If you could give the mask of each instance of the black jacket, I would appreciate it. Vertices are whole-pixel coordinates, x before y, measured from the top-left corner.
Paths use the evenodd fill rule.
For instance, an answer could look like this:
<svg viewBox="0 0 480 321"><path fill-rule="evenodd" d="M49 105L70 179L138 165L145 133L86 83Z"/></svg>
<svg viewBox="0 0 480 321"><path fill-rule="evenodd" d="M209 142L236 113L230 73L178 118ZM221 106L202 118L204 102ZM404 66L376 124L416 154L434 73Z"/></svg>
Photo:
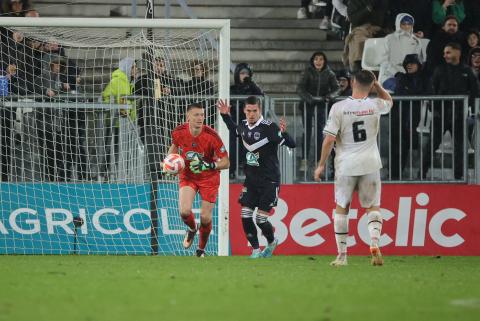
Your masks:
<svg viewBox="0 0 480 321"><path fill-rule="evenodd" d="M434 94L441 95L469 95L470 101L470 105L473 106L473 101L475 97L478 97L478 90L475 76L469 66L462 64L457 65L443 64L436 68L433 74L432 83Z"/></svg>
<svg viewBox="0 0 480 321"><path fill-rule="evenodd" d="M396 81L396 86L395 95L413 96L416 95L427 95L431 94L431 89L428 78L425 75L422 64L419 59L418 54L410 54L405 57L403 62L403 66L405 70L405 73L398 73L395 75ZM418 66L418 71L415 73L408 74L406 66L410 63L416 63Z"/></svg>
<svg viewBox="0 0 480 321"><path fill-rule="evenodd" d="M388 0L349 0L347 6L347 14L350 21L352 25L352 29L358 26L368 23L378 26L383 27L384 23L384 18L388 8Z"/></svg>
<svg viewBox="0 0 480 321"><path fill-rule="evenodd" d="M253 78L253 72L251 67L246 63L239 63L236 67L234 73L234 84L230 88L230 95L234 96L236 95L240 96L241 95L248 95L263 96L264 94L257 84L253 81L252 76ZM249 72L249 77L245 78L243 83L240 82L240 78L239 74L242 69L247 69Z"/></svg>
<svg viewBox="0 0 480 321"><path fill-rule="evenodd" d="M323 70L318 70L314 67L313 60L318 53L319 52L315 52L310 59L309 65L302 74L297 87L297 94L308 104L315 104L313 97L332 96L336 95L339 89L339 85L334 72L329 68L327 60L325 60L325 64Z"/></svg>
<svg viewBox="0 0 480 321"><path fill-rule="evenodd" d="M467 49L468 44L467 43L465 34L460 31L452 35L447 33L443 30L439 30L431 40L427 47L427 59L426 70L427 74L432 75L436 67L442 64L444 64L444 60L443 56L444 48L448 43L453 42L460 44L462 47L462 54L464 54Z"/></svg>

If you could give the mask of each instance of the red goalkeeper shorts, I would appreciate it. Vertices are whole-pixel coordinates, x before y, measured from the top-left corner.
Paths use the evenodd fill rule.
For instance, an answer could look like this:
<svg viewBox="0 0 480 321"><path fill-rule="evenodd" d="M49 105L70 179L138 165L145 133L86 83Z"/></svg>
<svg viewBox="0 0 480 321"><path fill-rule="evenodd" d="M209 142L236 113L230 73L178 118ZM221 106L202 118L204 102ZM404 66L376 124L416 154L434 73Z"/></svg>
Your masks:
<svg viewBox="0 0 480 321"><path fill-rule="evenodd" d="M194 180L186 178L181 178L179 184L180 188L187 186L191 187L193 189L200 194L202 200L212 203L215 203L217 198L219 185L219 179L215 179L215 177L211 177L206 179Z"/></svg>

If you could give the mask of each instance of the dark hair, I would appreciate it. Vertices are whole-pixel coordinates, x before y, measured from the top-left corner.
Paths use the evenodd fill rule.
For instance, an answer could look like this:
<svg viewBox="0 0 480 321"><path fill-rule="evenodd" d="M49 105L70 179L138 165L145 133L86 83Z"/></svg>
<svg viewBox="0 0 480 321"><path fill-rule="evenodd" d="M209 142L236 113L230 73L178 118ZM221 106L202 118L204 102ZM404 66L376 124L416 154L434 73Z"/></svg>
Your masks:
<svg viewBox="0 0 480 321"><path fill-rule="evenodd" d="M443 24L444 26L447 21L452 19L456 21L458 25L459 22L456 16L452 15L447 15L449 16L446 16L443 22Z"/></svg>
<svg viewBox="0 0 480 321"><path fill-rule="evenodd" d="M444 48L449 47L453 48L451 49L455 49L461 51L462 51L462 49L461 45L455 42L449 42L451 43L447 43Z"/></svg>
<svg viewBox="0 0 480 321"><path fill-rule="evenodd" d="M262 107L261 100L256 96L250 96L246 98L244 102L246 107L247 103L249 105L258 105L259 109L260 108Z"/></svg>
<svg viewBox="0 0 480 321"><path fill-rule="evenodd" d="M195 103L191 103L187 108L187 112L191 110L192 109L197 108L202 109L204 108L200 103L196 102Z"/></svg>
<svg viewBox="0 0 480 321"><path fill-rule="evenodd" d="M354 74L354 78L356 82L362 86L369 86L374 82L375 78L374 74L371 71L367 70L361 70Z"/></svg>

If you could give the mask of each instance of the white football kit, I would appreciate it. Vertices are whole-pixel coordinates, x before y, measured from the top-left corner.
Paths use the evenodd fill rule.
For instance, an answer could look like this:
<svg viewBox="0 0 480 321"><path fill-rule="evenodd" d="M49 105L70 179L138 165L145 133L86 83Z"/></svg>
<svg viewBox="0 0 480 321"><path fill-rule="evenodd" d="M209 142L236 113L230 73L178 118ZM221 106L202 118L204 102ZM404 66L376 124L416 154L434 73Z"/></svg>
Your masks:
<svg viewBox="0 0 480 321"><path fill-rule="evenodd" d="M336 203L345 208L351 201L353 191L358 188L361 206L366 208L380 205L381 184L379 171L382 167L380 155L377 143L377 135L379 130L380 116L389 112L392 106L389 101L377 98L354 99L350 97L342 101L335 103L332 107L324 130L324 134L336 137L335 162L335 193Z"/></svg>

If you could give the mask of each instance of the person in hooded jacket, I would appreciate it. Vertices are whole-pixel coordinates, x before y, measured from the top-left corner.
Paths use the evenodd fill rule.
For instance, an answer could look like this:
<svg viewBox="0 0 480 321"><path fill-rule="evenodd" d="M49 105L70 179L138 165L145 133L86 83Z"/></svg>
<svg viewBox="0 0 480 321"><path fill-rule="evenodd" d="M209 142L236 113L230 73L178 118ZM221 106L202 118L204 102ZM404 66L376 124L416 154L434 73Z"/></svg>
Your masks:
<svg viewBox="0 0 480 321"><path fill-rule="evenodd" d="M118 68L113 71L110 81L103 91L102 94L103 103L125 104L129 107L126 109L120 109L118 112L120 117L129 117L132 121L136 119L136 110L133 106L134 102L124 97L132 95L134 87L134 83L136 76L137 70L134 58L127 57L120 60ZM105 179L108 171L112 170L109 167L112 162L112 158L113 156L115 161L118 161L118 154L119 150L118 146L119 136L119 122L116 113L118 111L114 111L114 114L107 115L107 118L105 132L105 136L108 140L109 137L113 138L113 151L108 150L111 145L108 141L104 142L106 146L108 164L102 164L103 167L101 174Z"/></svg>
<svg viewBox="0 0 480 321"><path fill-rule="evenodd" d="M264 94L260 87L253 81L253 68L247 63L243 62L236 65L234 72L234 84L230 86L230 96L264 96ZM238 168L243 168L246 158L246 151L243 145L233 132L230 132L230 149L229 153L230 157L230 177L235 179L237 166L237 157L238 159ZM239 123L246 118L243 110L245 97L238 99L231 99L231 117L235 123Z"/></svg>
<svg viewBox="0 0 480 321"><path fill-rule="evenodd" d="M419 101L395 101L391 112L390 123L390 144L391 148L390 171L392 180L406 180L407 178L401 175L405 167L410 164L408 157L411 149L415 149L419 148L419 141L416 129L421 117L421 107L422 103ZM431 94L431 89L429 81L425 75L422 63L417 54L407 54L403 62L404 72L400 72L395 75L396 87L395 95L400 96L423 96Z"/></svg>
<svg viewBox="0 0 480 321"><path fill-rule="evenodd" d="M425 61L422 52L422 45L419 38L413 33L414 19L411 15L404 13L397 14L395 26L396 31L390 34L385 37L385 48L379 73L379 82L388 90L390 89L385 82L386 80L394 77L396 73L404 71L403 62L406 55L411 54L417 54L421 62Z"/></svg>
<svg viewBox="0 0 480 321"><path fill-rule="evenodd" d="M300 171L306 171L308 167L307 161L311 148L311 143L312 129L315 129L316 145L315 149L317 153L314 157L315 164L318 160L320 155L323 138L322 131L324 127L326 118L328 101L332 97L337 95L339 90L339 84L334 73L328 65L328 61L326 56L323 52L317 51L312 54L307 67L302 74L299 82L297 86L297 92L302 100L299 106L302 117L302 121L305 129L302 140L302 159L300 167Z"/></svg>

